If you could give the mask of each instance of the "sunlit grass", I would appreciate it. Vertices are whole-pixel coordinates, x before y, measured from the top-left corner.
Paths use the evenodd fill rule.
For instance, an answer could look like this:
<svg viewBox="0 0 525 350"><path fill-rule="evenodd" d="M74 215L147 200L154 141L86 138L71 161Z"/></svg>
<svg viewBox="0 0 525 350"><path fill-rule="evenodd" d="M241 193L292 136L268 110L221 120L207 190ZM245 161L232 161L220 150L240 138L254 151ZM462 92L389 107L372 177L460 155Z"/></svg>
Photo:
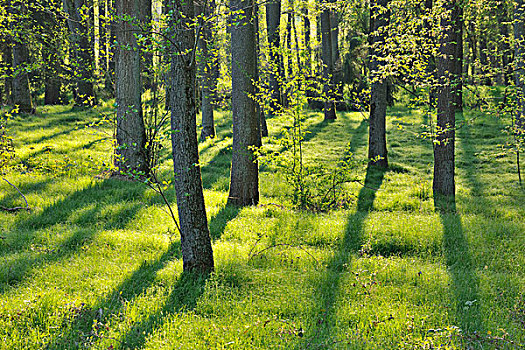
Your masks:
<svg viewBox="0 0 525 350"><path fill-rule="evenodd" d="M9 122L15 143L18 167L4 176L23 192L33 210L0 214L0 341L2 349L142 348L241 349L415 349L428 348L519 349L525 345L525 194L518 186L512 155L502 154L497 145L505 142L505 120L470 112L463 117L473 121L457 131L457 214L439 214L434 211L431 187L432 175L432 142L420 137L426 115L397 106L390 110L388 132L390 171L366 173L365 164L356 171L362 183L347 185L354 198L349 209L317 214L293 210L287 197L291 191L274 165L261 165L261 205L242 209L226 206L231 155L231 114L227 111L217 112L217 137L200 143L203 185L217 271L208 280L183 274L179 240L164 203L154 191L139 183L104 178L101 174L111 161L110 126L85 127L99 119L99 112L73 111L68 107L42 107L36 116L17 116ZM366 159L367 124L360 113L341 113L335 122L326 123L320 113L310 113L304 126L307 131L304 149L308 163L335 164L349 148L357 159ZM23 206L23 200L8 183L0 183L0 206ZM268 120L271 136L263 141L278 150L275 139L288 121L276 118ZM162 151L159 176L167 180L173 175L168 143ZM166 194L175 206L172 188ZM102 111L109 111L110 102Z"/></svg>

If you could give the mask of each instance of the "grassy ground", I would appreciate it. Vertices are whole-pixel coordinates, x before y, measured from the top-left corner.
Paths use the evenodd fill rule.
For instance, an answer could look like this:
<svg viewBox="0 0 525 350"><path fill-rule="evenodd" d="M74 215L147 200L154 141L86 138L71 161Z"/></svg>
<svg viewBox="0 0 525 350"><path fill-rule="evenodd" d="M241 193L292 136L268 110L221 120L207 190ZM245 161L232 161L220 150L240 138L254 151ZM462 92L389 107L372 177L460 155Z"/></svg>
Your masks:
<svg viewBox="0 0 525 350"><path fill-rule="evenodd" d="M474 113L458 118L471 120L457 134L457 214L436 214L431 193L432 143L419 137L426 115L399 107L389 111L389 153L392 170L378 173L360 167L358 174L367 187L354 183L348 186L355 199L348 209L318 214L294 211L289 206L289 188L272 166L264 166L260 181L262 198L260 206L241 209L226 206L231 152L231 121L227 112L217 115L218 138L201 143L202 175L217 272L206 280L183 275L179 241L159 196L142 184L97 177L111 160L110 144L111 132L106 125L85 128L98 118L96 112L72 111L70 107L45 107L35 116L17 116L10 122L20 166L5 177L23 191L33 210L14 214L0 212L0 349L173 349L177 348L200 349L427 349L431 348L516 349L525 347L525 191L517 185L512 155L498 154L505 137L500 131L507 123L497 118ZM312 113L307 120L306 157L310 162L337 162L348 148L361 160L366 156L367 124L360 113L339 114L336 122L323 122L321 115ZM4 182L0 184L0 206L16 206L25 204L14 189ZM160 172L163 179L171 177L171 164L166 147ZM277 135L284 122L268 120L273 136Z"/></svg>

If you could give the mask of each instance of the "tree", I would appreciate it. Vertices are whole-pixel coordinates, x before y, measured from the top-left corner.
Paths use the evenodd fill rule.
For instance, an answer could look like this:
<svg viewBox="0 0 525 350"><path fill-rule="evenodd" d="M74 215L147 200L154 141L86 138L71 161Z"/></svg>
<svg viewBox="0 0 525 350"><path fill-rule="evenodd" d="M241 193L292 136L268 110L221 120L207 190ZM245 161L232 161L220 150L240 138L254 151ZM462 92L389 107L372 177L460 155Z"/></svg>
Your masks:
<svg viewBox="0 0 525 350"><path fill-rule="evenodd" d="M140 52L135 35L140 31L132 22L134 14L140 12L140 0L115 0L117 17L116 22L116 36L117 40L116 85L117 122L116 133L117 146L116 151L115 164L120 174L126 174L133 172L147 173L149 169L147 160L145 128L142 114L141 101L142 88L140 75L141 71L141 61Z"/></svg>
<svg viewBox="0 0 525 350"><path fill-rule="evenodd" d="M458 27L460 23L461 11L460 6L456 0L443 0L443 7L444 13L441 19L441 28L439 43L439 54L437 60L438 79L437 100L437 134L434 143L434 167L433 186L434 200L437 201L443 198L455 200L455 115L458 90L455 86L460 78L455 68L458 58Z"/></svg>
<svg viewBox="0 0 525 350"><path fill-rule="evenodd" d="M335 104L333 100L333 66L332 49L333 51L331 28L332 30L331 21L331 11L326 2L321 14L321 31L322 51L323 73L323 98L325 99L324 106L324 120L336 120Z"/></svg>
<svg viewBox="0 0 525 350"><path fill-rule="evenodd" d="M371 91L369 129L368 157L371 164L385 168L388 167L388 163L386 139L386 112L388 103L387 98L388 82L381 69L384 65L384 49L386 30L388 22L389 12L387 7L389 0L373 0L370 4L371 42L370 54Z"/></svg>
<svg viewBox="0 0 525 350"><path fill-rule="evenodd" d="M518 145L525 143L525 40L525 0L517 0L515 9L514 10L514 19L513 24L515 47L515 84L517 88L518 105L515 114L515 129L514 133ZM516 159L519 179L521 184L520 151L518 147L516 154Z"/></svg>
<svg viewBox="0 0 525 350"><path fill-rule="evenodd" d="M282 58L279 51L280 45L280 36L279 32L281 13L281 0L271 0L266 5L266 12L267 32L269 51L269 64L270 68L269 83L269 87L271 95L269 110L270 115L273 115L279 112L282 106L283 99L281 89L281 79L283 79Z"/></svg>
<svg viewBox="0 0 525 350"><path fill-rule="evenodd" d="M167 84L170 91L171 127L173 157L175 177L175 186L180 227L183 268L185 272L211 273L214 268L213 254L207 221L199 161L196 125L196 108L195 89L196 71L194 21L194 7L193 0L187 0L182 2L178 0L168 0L169 23L168 34L170 46L169 52L171 66Z"/></svg>
<svg viewBox="0 0 525 350"><path fill-rule="evenodd" d="M212 30L215 21L211 16L215 7L215 0L208 1L198 1L195 7L199 18L200 34L198 38L198 46L201 52L199 65L201 74L200 85L201 83L201 105L202 123L201 140L205 140L206 138L215 136L213 101L214 94L216 90L217 81L214 66L218 64L217 52L214 48L214 40Z"/></svg>
<svg viewBox="0 0 525 350"><path fill-rule="evenodd" d="M91 6L88 5L89 0L63 0L65 12L69 15L67 21L69 30L73 56L71 60L75 66L74 73L76 83L75 98L75 103L80 106L96 104L94 85L94 76L93 69L94 57L93 48L90 42L90 29L88 25L89 21L85 18L91 15Z"/></svg>
<svg viewBox="0 0 525 350"><path fill-rule="evenodd" d="M255 88L253 81L256 75L256 54L255 31L253 18L254 14L254 0L229 0L233 18L231 27L232 75L232 104L233 126L233 139L231 175L228 203L240 206L255 205L259 202L258 175L258 163L253 150L261 145L260 119L256 111L256 103L253 99Z"/></svg>
<svg viewBox="0 0 525 350"><path fill-rule="evenodd" d="M25 43L23 38L17 37L19 38L14 39L14 43L12 51L13 53L13 65L12 92L13 104L17 106L20 112L25 113L32 113L34 110L29 86L29 82L27 70L29 62L29 51L26 43Z"/></svg>

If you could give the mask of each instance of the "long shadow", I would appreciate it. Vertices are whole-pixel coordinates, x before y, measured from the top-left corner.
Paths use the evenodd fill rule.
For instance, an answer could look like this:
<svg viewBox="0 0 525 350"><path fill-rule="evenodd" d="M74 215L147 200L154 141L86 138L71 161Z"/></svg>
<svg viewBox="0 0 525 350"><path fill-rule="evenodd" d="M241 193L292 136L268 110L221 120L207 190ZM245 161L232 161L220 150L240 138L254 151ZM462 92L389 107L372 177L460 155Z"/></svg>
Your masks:
<svg viewBox="0 0 525 350"><path fill-rule="evenodd" d="M465 237L460 215L455 212L455 207L454 203L443 201L436 201L437 206L443 226L443 248L445 257L445 261L451 278L450 288L454 299L455 305L454 315L459 327L465 332L471 334L475 332L482 335L484 327L481 302L479 295L479 281L469 251L468 243Z"/></svg>
<svg viewBox="0 0 525 350"><path fill-rule="evenodd" d="M0 258L4 258L7 263L1 267L5 270L3 282L0 278L0 294L14 287L35 269L45 263L54 262L71 256L83 246L89 244L96 232L100 231L101 226L105 229L122 229L132 220L135 215L145 204L134 201L138 198L143 198L145 186L127 183L125 188L119 188L118 180L110 180L95 184L74 193L63 200L56 202L52 205L45 208L41 213L27 217L17 222L10 231L5 233L5 238L0 246ZM32 245L38 230L52 227L63 223L76 225L69 236L55 247L41 247ZM105 210L108 205L126 203L113 211Z"/></svg>
<svg viewBox="0 0 525 350"><path fill-rule="evenodd" d="M373 207L377 191L380 187L383 181L386 170L371 166L368 166L365 181L365 185L359 192L356 212L348 217L344 238L337 251L328 264L326 274L318 286L315 294L319 300L315 314L311 317L317 321L311 330L307 332L307 336L305 341L307 347L313 346L322 347L326 345L335 336L333 328L336 323L336 299L344 272L345 265L349 263L352 255L358 254L363 244L363 224Z"/></svg>

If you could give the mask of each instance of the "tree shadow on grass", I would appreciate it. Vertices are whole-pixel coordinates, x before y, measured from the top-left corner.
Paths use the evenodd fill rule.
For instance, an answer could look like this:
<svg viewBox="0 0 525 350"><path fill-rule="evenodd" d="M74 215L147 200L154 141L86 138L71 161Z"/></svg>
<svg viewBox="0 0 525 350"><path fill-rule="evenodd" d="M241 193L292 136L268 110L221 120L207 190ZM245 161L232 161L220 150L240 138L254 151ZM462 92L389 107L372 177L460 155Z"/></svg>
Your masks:
<svg viewBox="0 0 525 350"><path fill-rule="evenodd" d="M58 261L71 256L82 247L90 243L94 235L102 229L123 229L132 220L136 214L145 204L135 200L142 199L146 187L140 184L120 183L115 180L109 180L102 182L96 183L74 193L62 200L56 202L39 213L34 215L26 216L15 224L12 229L5 233L5 238L0 243L0 258L5 261L2 267L4 280L0 279L0 294L14 287L33 271L44 264ZM39 230L56 230L55 236L63 226L72 230L62 242L48 246L38 243Z"/></svg>
<svg viewBox="0 0 525 350"><path fill-rule="evenodd" d="M317 304L312 318L315 322L312 329L307 332L307 336L305 340L307 347L313 346L319 348L327 347L335 335L336 313L336 304L337 296L343 276L345 267L351 259L351 255L358 254L363 244L363 225L373 207L377 190L381 187L386 171L385 169L369 166L367 170L364 187L359 192L356 212L348 217L344 238L338 249L329 262L325 275L321 277L321 280L315 293Z"/></svg>
<svg viewBox="0 0 525 350"><path fill-rule="evenodd" d="M484 327L481 302L479 294L479 279L476 274L475 267L470 255L468 244L463 228L460 215L456 213L454 202L443 200L436 200L436 208L439 213L443 226L443 248L446 266L450 276L450 290L455 303L453 312L458 326L465 332L483 334Z"/></svg>

